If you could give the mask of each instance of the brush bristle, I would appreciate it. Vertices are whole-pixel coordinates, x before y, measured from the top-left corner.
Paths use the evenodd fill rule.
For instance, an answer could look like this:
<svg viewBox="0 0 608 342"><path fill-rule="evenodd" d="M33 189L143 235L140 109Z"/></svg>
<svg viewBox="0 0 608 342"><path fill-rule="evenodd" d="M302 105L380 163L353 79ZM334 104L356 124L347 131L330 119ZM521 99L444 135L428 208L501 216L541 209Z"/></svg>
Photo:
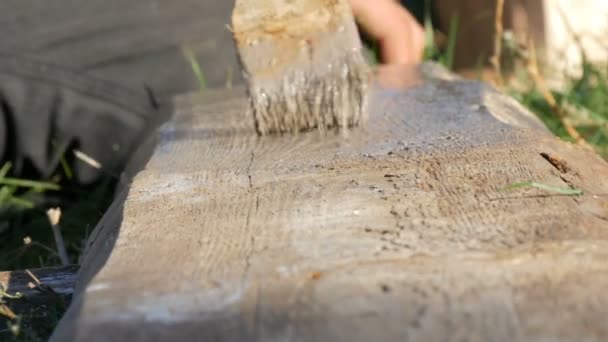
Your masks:
<svg viewBox="0 0 608 342"><path fill-rule="evenodd" d="M277 133L294 133L315 129L322 130L346 128L356 126L366 120L367 91L370 69L361 53L357 51L346 55L342 58L334 61L326 67L312 66L306 70L295 70L285 75L281 80L273 82L250 82L249 87L250 108L253 115L258 133L262 135Z"/></svg>

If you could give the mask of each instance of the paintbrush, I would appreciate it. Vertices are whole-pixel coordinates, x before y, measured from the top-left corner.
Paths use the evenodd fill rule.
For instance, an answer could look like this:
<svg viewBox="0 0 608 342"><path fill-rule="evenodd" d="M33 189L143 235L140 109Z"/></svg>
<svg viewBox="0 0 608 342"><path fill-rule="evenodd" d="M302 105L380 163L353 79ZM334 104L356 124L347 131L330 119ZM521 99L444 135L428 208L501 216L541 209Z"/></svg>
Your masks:
<svg viewBox="0 0 608 342"><path fill-rule="evenodd" d="M347 128L362 124L366 119L367 90L370 68L363 55L362 46L351 7L347 0L237 0L232 16L232 29L248 90L251 111L257 132L261 135L276 133L293 133L314 129L322 130Z"/></svg>

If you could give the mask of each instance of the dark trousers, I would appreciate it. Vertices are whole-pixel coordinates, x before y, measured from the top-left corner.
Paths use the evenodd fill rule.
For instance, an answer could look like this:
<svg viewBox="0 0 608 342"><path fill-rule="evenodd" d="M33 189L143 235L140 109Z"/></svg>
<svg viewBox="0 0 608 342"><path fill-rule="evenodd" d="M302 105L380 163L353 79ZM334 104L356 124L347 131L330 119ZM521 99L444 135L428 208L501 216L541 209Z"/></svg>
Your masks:
<svg viewBox="0 0 608 342"><path fill-rule="evenodd" d="M234 46L227 26L232 6L232 1L175 0L85 0L5 0L0 2L0 162L12 161L16 174L31 173L46 177L57 167L61 156L76 148L97 161L106 169L120 167L159 115L154 98L162 99L199 88L199 83L183 53L183 49L190 49L197 58L209 87L223 86L230 77L238 81L240 77ZM76 175L81 182L93 182L100 174L99 170L75 160Z"/></svg>

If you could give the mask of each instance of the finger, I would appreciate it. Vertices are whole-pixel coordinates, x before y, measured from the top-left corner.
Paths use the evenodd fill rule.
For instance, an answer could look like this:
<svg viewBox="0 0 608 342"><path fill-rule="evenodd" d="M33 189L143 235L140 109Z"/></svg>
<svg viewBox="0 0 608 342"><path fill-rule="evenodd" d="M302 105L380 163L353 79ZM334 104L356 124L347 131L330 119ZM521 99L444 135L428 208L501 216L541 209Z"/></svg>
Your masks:
<svg viewBox="0 0 608 342"><path fill-rule="evenodd" d="M380 44L383 63L394 64L408 64L421 62L422 57L422 53L424 46L424 32L422 28L411 14L397 2L393 0L350 0L353 11L359 23L365 32Z"/></svg>

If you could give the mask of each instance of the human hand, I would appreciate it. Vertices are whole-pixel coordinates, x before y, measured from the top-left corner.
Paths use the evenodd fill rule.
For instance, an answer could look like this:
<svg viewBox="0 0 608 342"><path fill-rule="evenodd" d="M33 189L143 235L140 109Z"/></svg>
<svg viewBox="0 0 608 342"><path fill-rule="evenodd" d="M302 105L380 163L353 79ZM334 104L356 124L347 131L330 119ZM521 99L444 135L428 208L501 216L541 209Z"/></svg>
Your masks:
<svg viewBox="0 0 608 342"><path fill-rule="evenodd" d="M387 64L413 64L420 63L422 59L424 47L424 31L422 27L410 13L395 0L350 0L352 9L357 20L365 32L372 38L378 42L380 47L382 63Z"/></svg>

